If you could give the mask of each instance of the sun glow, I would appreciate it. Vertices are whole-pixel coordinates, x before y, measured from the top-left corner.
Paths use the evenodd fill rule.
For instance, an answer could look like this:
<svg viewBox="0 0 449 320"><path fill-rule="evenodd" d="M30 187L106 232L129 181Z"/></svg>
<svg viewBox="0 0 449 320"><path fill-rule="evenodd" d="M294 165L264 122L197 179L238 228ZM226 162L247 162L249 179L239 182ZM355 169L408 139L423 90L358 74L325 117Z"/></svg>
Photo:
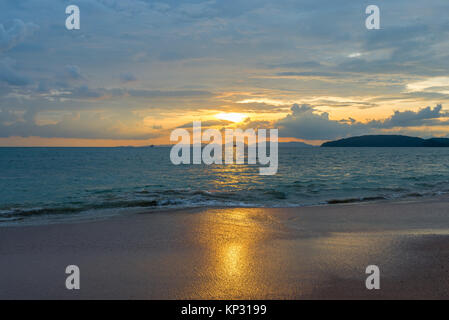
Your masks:
<svg viewBox="0 0 449 320"><path fill-rule="evenodd" d="M235 123L243 121L246 117L247 119L247 115L242 113L221 113L214 116L217 117L215 118L222 120L230 121Z"/></svg>

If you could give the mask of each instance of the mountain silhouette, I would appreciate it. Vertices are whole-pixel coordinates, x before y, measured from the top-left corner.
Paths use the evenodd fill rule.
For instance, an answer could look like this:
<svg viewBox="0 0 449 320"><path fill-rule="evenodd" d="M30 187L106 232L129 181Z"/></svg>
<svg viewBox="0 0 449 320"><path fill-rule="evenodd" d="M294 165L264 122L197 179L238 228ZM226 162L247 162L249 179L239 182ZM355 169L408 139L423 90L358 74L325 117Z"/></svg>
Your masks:
<svg viewBox="0 0 449 320"><path fill-rule="evenodd" d="M417 137L413 137L401 135L366 135L360 136L347 138L323 143L320 147L449 147L449 138L435 138L425 139Z"/></svg>

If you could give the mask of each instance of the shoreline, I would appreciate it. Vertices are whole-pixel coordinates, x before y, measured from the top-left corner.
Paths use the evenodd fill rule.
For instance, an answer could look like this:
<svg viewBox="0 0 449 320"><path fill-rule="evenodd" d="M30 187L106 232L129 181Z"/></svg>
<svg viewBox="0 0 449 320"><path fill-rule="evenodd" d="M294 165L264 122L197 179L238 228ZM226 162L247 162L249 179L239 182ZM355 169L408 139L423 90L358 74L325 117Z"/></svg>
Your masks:
<svg viewBox="0 0 449 320"><path fill-rule="evenodd" d="M200 208L138 214L131 213L102 220L8 228L0 228L0 299L406 299L449 299L449 200L445 197L437 200L364 203L290 208ZM81 272L81 290L68 291L65 287L65 267L73 264L78 265ZM367 290L365 286L365 267L373 264L379 266L381 273L381 290Z"/></svg>
<svg viewBox="0 0 449 320"><path fill-rule="evenodd" d="M55 215L49 214L50 218L45 220L44 218L38 218L34 221L29 222L29 218L25 218L25 221L15 222L13 219L11 222L5 221L0 221L0 229L13 227L14 228L53 225L80 223L86 223L136 215L158 213L166 213L188 211L194 210L199 211L211 209L265 209L272 210L281 209L292 209L337 206L355 206L367 204L383 204L431 202L449 201L449 193L441 193L436 195L412 195L391 199L380 197L365 197L359 198L333 199L322 203L284 206L255 206L251 205L245 206L228 206L218 205L183 207L155 207L145 208L147 207L116 208L112 210L105 209L107 214L98 210L92 211L96 216L89 215L89 210L76 213L59 214ZM45 216L45 214L39 214L39 216Z"/></svg>

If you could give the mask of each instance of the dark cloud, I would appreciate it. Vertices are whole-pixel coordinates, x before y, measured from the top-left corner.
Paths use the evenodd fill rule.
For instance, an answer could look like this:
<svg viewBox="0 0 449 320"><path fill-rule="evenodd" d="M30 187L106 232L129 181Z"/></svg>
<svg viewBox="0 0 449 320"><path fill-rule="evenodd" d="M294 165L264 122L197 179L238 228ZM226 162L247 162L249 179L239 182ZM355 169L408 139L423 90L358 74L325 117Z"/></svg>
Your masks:
<svg viewBox="0 0 449 320"><path fill-rule="evenodd" d="M80 80L84 78L81 73L81 70L79 66L73 65L67 65L65 68L65 72L66 76L70 79L76 80Z"/></svg>
<svg viewBox="0 0 449 320"><path fill-rule="evenodd" d="M19 19L15 19L10 23L5 25L0 23L0 52L9 50L21 42L27 37L32 35L39 27L33 23L26 23Z"/></svg>
<svg viewBox="0 0 449 320"><path fill-rule="evenodd" d="M291 113L284 118L273 123L273 126L279 128L280 137L293 137L301 139L314 140L328 140L365 134L382 133L382 130L397 128L398 129L423 126L436 126L447 125L448 121L440 121L441 118L449 117L449 112L442 109L442 105L438 105L433 108L429 107L423 108L417 111L395 111L392 116L380 121L376 120L370 121L366 123L358 122L352 118L337 120L330 120L327 112L319 113L310 105L301 105L294 104L291 109ZM249 123L248 128L257 124ZM424 134L429 136L429 131Z"/></svg>
<svg viewBox="0 0 449 320"><path fill-rule="evenodd" d="M14 60L9 58L3 58L5 59L0 59L0 81L1 81L10 85L15 86L20 86L27 85L31 83L31 79L21 74L15 70L15 64L16 64Z"/></svg>
<svg viewBox="0 0 449 320"><path fill-rule="evenodd" d="M343 121L331 120L328 113L317 113L312 106L306 104L300 105L294 104L291 109L291 113L284 118L274 123L274 126L279 128L279 134L283 137L291 137L309 140L327 140L350 135L358 134L367 130L361 123L354 123L348 124L348 121Z"/></svg>

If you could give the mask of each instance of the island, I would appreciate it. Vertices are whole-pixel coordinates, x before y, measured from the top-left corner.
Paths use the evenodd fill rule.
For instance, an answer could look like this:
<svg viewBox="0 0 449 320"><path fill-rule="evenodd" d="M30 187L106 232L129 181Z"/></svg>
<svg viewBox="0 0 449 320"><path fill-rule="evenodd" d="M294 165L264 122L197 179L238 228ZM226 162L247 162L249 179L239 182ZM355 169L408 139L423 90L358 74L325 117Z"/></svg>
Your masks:
<svg viewBox="0 0 449 320"><path fill-rule="evenodd" d="M321 147L449 147L449 138L432 138L426 139L415 137L400 135L364 135L326 142L321 145Z"/></svg>

